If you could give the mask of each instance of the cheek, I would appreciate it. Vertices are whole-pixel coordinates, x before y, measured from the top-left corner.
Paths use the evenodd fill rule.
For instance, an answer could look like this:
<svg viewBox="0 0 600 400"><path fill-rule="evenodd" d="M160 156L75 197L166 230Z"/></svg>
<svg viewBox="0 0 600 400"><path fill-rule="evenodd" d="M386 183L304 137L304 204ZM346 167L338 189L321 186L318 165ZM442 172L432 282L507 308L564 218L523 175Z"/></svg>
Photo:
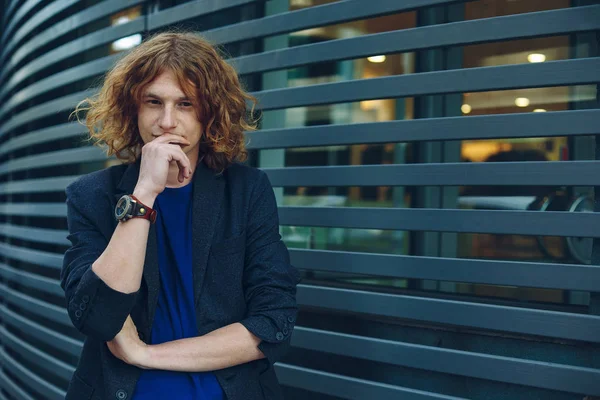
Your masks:
<svg viewBox="0 0 600 400"><path fill-rule="evenodd" d="M181 121L185 127L185 129L191 137L196 137L199 139L200 136L202 131L202 126L200 122L195 118L186 118L181 120Z"/></svg>
<svg viewBox="0 0 600 400"><path fill-rule="evenodd" d="M152 120L148 114L149 113L139 113L137 119L137 125L139 133L143 141L146 142L148 141L148 138L152 138Z"/></svg>
<svg viewBox="0 0 600 400"><path fill-rule="evenodd" d="M140 131L149 129L152 127L154 118L151 112L145 111L141 111L138 115L138 126L140 130Z"/></svg>

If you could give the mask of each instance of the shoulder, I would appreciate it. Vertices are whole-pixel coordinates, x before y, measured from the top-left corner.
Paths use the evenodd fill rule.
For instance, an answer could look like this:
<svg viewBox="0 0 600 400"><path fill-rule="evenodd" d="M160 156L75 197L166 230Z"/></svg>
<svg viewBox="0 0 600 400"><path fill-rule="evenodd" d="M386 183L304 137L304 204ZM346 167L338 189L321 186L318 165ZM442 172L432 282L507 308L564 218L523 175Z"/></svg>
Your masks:
<svg viewBox="0 0 600 400"><path fill-rule="evenodd" d="M80 176L73 182L67 186L66 190L67 198L71 199L75 197L94 198L98 198L112 194L115 190L124 172L127 168L129 164L122 164L96 171Z"/></svg>
<svg viewBox="0 0 600 400"><path fill-rule="evenodd" d="M253 167L237 162L235 162L228 167L225 171L224 174L229 176L234 179L243 180L254 181L259 180L262 176L266 174L260 169Z"/></svg>
<svg viewBox="0 0 600 400"><path fill-rule="evenodd" d="M267 215L271 219L273 211L277 208L275 193L266 172L260 169L240 164L234 164L225 172L230 174L228 178L228 183L232 197L236 198L238 202L243 202L249 211L250 209L253 218L259 218L263 215Z"/></svg>
<svg viewBox="0 0 600 400"><path fill-rule="evenodd" d="M223 172L231 195L239 201L245 202L251 208L257 204L268 203L270 204L270 200L274 199L274 194L273 189L266 172L263 170L238 163L234 163Z"/></svg>
<svg viewBox="0 0 600 400"><path fill-rule="evenodd" d="M263 188L264 190L265 185L270 186L270 184L267 175L263 170L245 165L240 163L234 163L227 168L223 174L230 185L247 190L252 189Z"/></svg>

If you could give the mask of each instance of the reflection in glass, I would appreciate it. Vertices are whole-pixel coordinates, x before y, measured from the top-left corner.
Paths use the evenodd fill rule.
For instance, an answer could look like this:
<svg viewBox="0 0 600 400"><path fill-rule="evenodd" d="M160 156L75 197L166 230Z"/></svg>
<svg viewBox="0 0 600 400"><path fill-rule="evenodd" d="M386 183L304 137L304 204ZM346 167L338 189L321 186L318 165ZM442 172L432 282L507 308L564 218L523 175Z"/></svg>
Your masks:
<svg viewBox="0 0 600 400"><path fill-rule="evenodd" d="M111 53L119 53L117 52L128 50L140 44L142 40L142 34L135 34L116 40L110 45ZM141 6L137 6L120 12L113 15L110 20L113 26L127 23L141 16Z"/></svg>

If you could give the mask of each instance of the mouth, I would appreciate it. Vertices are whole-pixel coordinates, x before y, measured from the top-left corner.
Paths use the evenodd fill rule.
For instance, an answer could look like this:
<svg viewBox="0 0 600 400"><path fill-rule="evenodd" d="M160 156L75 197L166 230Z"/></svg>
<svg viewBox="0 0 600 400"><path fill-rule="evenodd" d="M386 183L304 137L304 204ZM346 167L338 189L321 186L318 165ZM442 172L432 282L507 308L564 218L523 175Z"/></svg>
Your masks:
<svg viewBox="0 0 600 400"><path fill-rule="evenodd" d="M172 144L174 144L180 146L182 148L186 147L188 145L186 144L174 141L170 141L167 143ZM154 139L158 138L164 135L162 134L160 135L153 135L153 139ZM184 138L181 136L180 136L180 137Z"/></svg>

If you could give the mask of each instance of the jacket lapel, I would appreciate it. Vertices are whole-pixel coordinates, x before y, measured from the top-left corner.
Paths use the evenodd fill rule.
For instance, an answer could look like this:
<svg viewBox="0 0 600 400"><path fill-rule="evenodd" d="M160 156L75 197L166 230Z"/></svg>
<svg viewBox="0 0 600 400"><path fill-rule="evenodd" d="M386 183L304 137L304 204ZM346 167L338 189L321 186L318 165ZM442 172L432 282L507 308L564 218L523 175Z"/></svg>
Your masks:
<svg viewBox="0 0 600 400"><path fill-rule="evenodd" d="M157 245L156 228L154 224L150 224L143 273L143 280L145 281L148 292L147 302L148 322L148 333L152 326L160 287L160 282L158 260ZM138 180L140 168L140 159L137 162L129 165L126 170L117 188L117 193L115 196L117 200L124 194L132 194Z"/></svg>
<svg viewBox="0 0 600 400"><path fill-rule="evenodd" d="M192 262L194 297L194 304L197 305L200 296L206 270L211 243L220 214L225 184L222 174L217 174L209 168L202 162L200 162L194 174L192 222Z"/></svg>

